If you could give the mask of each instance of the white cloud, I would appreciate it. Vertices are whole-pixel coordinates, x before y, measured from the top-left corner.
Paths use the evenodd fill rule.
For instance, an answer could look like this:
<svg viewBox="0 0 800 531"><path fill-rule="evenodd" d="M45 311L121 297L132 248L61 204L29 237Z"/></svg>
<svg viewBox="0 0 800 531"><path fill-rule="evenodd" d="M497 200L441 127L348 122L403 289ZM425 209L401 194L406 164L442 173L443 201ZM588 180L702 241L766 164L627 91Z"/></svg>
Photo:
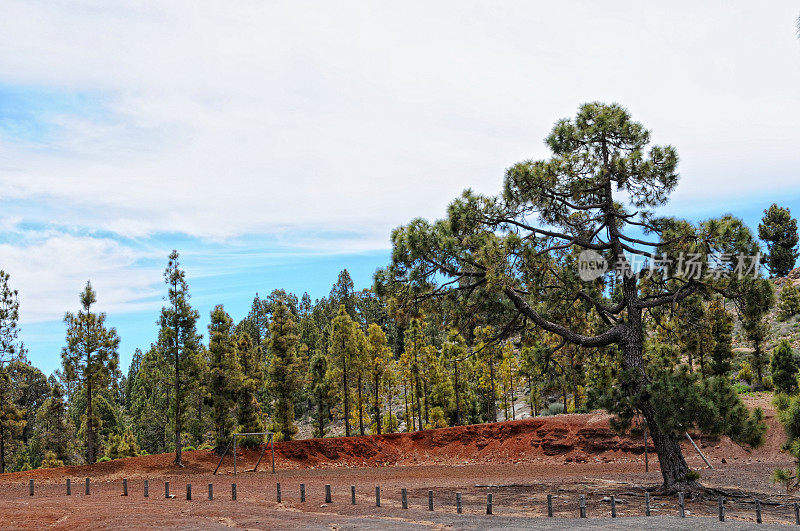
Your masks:
<svg viewBox="0 0 800 531"><path fill-rule="evenodd" d="M12 274L11 283L19 292L21 321L25 323L53 320L62 318L65 311L77 311L79 307L79 295L88 279L98 293L97 310L106 312L129 311L160 307L160 270L141 265L142 255L110 239L47 233L43 232L35 236L29 233L23 242L0 244L0 266Z"/></svg>
<svg viewBox="0 0 800 531"><path fill-rule="evenodd" d="M800 45L794 35L796 3L701 5L691 2L662 5L579 2L544 6L523 2L440 2L368 3L238 2L234 5L206 2L25 2L5 2L0 27L0 82L96 93L102 110L54 117L61 133L41 146L0 141L0 201L35 200L50 206L35 221L104 229L135 238L168 231L215 239L251 234L323 231L364 234L364 238L344 240L337 245L386 247L389 229L418 215L440 216L446 203L467 186L490 193L498 190L504 168L519 159L546 156L542 140L558 117L573 115L579 103L598 99L623 103L656 134L656 140L676 145L681 155L683 181L675 197L692 201L714 187L722 197L796 186L800 155L800 110L795 93L800 83ZM304 247L331 243L303 236Z"/></svg>

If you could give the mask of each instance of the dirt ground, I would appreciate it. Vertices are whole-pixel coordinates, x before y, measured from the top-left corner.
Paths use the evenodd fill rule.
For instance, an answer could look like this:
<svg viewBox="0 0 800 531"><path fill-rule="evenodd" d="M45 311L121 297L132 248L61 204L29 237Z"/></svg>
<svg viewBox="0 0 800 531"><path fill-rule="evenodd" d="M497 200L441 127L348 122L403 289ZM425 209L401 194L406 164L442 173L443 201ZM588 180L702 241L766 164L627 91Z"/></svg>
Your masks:
<svg viewBox="0 0 800 531"><path fill-rule="evenodd" d="M212 475L217 458L207 451L187 452L183 470L171 466L171 454L126 459L92 465L0 475L0 526L4 528L146 528L163 527L186 528L401 528L576 527L580 494L586 496L589 521L611 528L637 523L633 527L678 528L687 526L715 528L718 502L715 496L686 500L686 520L675 519L679 513L677 498L651 495L651 520L643 520L645 490L661 483L656 457L649 454L650 472L645 472L644 441L619 438L610 431L606 414L594 413L371 437L358 437L276 443L276 474L269 472L269 451L258 472L250 472L258 458L257 450L238 453L239 475L233 476L232 457L226 457L218 475ZM751 454L725 439L696 438L714 468L709 470L688 443L683 448L689 464L700 472L704 485L726 490L726 520L736 520L738 529L755 523L755 499L761 500L764 523L794 524L794 496L786 496L769 480L773 468L792 466L792 459L779 451L784 437L766 397L749 398L750 405L762 405L768 417L767 443ZM553 495L554 519L547 518L547 494ZM456 513L456 493L462 493L463 514ZM492 493L493 515L486 515L487 494ZM611 520L611 495L616 499L617 520ZM164 497L164 481L169 481L173 499ZM332 503L325 503L325 485L331 485ZM375 505L375 487L381 488L381 507ZM84 480L90 477L91 495L84 495ZM72 478L72 496L66 496L66 478ZM407 489L408 509L402 508L402 489ZM428 491L433 493L434 511L428 511ZM128 497L123 496L122 478L128 478ZM356 505L351 504L350 486L356 486ZM305 484L306 502L300 501L300 483ZM28 491L30 478L35 480L34 497ZM187 483L192 485L192 500L186 500ZM237 500L232 500L231 484L237 484ZM143 496L145 478L149 483L149 498ZM213 483L214 499L208 500L208 485ZM281 502L277 502L277 482L281 487Z"/></svg>

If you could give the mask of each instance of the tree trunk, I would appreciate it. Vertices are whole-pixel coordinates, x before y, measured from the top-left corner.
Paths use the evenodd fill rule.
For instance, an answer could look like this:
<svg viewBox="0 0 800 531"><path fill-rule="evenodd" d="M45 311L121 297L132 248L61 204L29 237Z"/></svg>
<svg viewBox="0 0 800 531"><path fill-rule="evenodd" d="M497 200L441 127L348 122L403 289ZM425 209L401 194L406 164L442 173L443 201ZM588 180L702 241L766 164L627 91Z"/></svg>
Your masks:
<svg viewBox="0 0 800 531"><path fill-rule="evenodd" d="M350 437L350 393L347 392L347 360L344 360L342 373L342 390L344 393L344 437Z"/></svg>
<svg viewBox="0 0 800 531"><path fill-rule="evenodd" d="M634 339L623 345L623 361L626 368L634 368L639 372L640 376L635 383L634 394L641 397L638 406L647 424L649 433L658 457L664 483L662 488L667 492L672 492L701 489L696 481L688 479L687 475L690 471L678 442L675 438L663 432L657 421L655 410L648 395L643 392L648 380L644 370L644 364L642 356L643 346L641 339Z"/></svg>
<svg viewBox="0 0 800 531"><path fill-rule="evenodd" d="M380 388L380 378L376 376L374 382L375 393L374 402L374 412L376 420L376 432L379 436L382 433L380 404L379 400L380 394L379 392Z"/></svg>
<svg viewBox="0 0 800 531"><path fill-rule="evenodd" d="M497 420L496 398L495 379L494 362L489 362L490 374L491 387L490 408L490 413L491 417L490 422L496 422Z"/></svg>
<svg viewBox="0 0 800 531"><path fill-rule="evenodd" d="M5 473L6 466L5 459L5 431L2 422L0 422L0 474Z"/></svg>
<svg viewBox="0 0 800 531"><path fill-rule="evenodd" d="M94 428L93 423L93 391L91 381L87 379L87 417L86 421L87 433L87 451L88 463L91 464L95 463L96 458L95 451Z"/></svg>
<svg viewBox="0 0 800 531"><path fill-rule="evenodd" d="M455 399L456 421L456 425L461 425L461 417L460 406L459 393L458 370L458 361L456 360L454 361Z"/></svg>
<svg viewBox="0 0 800 531"><path fill-rule="evenodd" d="M512 411L512 420L516 420L515 413L515 398L513 382L513 378L514 377L510 378L511 407Z"/></svg>
<svg viewBox="0 0 800 531"><path fill-rule="evenodd" d="M364 430L363 415L364 409L363 405L362 390L362 378L360 373L357 380L358 389L357 394L358 398L359 416L359 430L361 437L365 434Z"/></svg>

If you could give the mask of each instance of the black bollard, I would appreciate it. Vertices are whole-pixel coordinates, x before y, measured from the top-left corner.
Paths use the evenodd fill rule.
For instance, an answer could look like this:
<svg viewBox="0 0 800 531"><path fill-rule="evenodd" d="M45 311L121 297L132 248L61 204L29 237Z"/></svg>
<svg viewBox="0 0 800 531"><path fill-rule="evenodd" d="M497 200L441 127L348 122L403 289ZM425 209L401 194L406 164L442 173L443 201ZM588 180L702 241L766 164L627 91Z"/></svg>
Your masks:
<svg viewBox="0 0 800 531"><path fill-rule="evenodd" d="M553 495L549 494L547 496L547 516L549 517L553 517L553 513L552 496Z"/></svg>

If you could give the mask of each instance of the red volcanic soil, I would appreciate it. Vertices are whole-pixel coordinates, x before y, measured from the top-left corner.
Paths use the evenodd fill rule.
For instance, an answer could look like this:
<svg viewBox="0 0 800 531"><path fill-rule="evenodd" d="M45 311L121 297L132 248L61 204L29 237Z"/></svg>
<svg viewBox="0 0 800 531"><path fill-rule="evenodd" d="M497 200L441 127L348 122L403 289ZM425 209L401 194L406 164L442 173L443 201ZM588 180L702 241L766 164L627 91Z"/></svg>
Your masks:
<svg viewBox="0 0 800 531"><path fill-rule="evenodd" d="M609 426L609 416L601 411L588 414L563 415L395 434L302 440L275 443L276 468L281 470L314 468L443 465L455 466L470 463L513 464L530 462L577 463L596 462L600 463L641 461L644 457L644 440L618 436ZM34 477L44 479L88 475L110 479L142 477L172 471L185 475L211 473L220 459L209 450L183 452L185 468L179 470L172 464L174 454L163 454L123 459L88 465L29 471L0 476L0 482L22 477ZM754 454L735 444L725 437L719 438L695 436L695 440L710 459L744 460L752 459ZM769 427L767 443L755 453L761 460L786 459L780 452L782 432L770 407L766 412ZM239 471L251 470L258 459L260 450L240 448L237 454ZM221 474L233 472L233 459L229 454L219 469ZM258 469L265 471L271 466L269 447ZM684 443L684 453L693 462L696 454L688 443ZM655 459L651 442L649 458Z"/></svg>
<svg viewBox="0 0 800 531"><path fill-rule="evenodd" d="M640 502L629 498L660 482L657 459L650 448L650 472L644 471L644 440L617 436L610 428L606 413L578 414L378 436L302 440L275 443L277 474L271 474L269 448L256 474L250 472L258 459L259 450L239 450L237 457L239 475L233 476L233 458L227 455L218 475L211 475L219 459L210 451L184 452L184 468L174 467L172 454L145 456L88 465L22 472L0 475L0 527L150 527L154 526L275 528L282 527L374 526L457 525L453 503L455 492L464 493L465 513L474 515L468 526L477 527L500 524L499 520L483 522L487 487L494 492L499 513L522 518L541 515L541 505L547 493L557 494L556 514L573 515L572 498L585 493L593 515L607 514L608 508L603 498L611 493L630 500L618 510L631 516L641 513ZM784 437L767 397L749 398L749 404L763 407L767 416L767 441L763 448L749 453L725 438L695 438L715 469L707 469L688 442L683 447L690 466L700 470L704 484L744 492L751 500L740 508L744 516L752 512L752 496L771 496L776 502L764 519L782 522L793 517L779 488L770 484L769 475L776 466L791 466L792 459L779 451ZM414 506L427 508L427 489L435 491L437 515L414 512ZM319 505L323 484L332 484L338 503ZM398 508L399 488L407 488L413 510ZM385 489L385 501L379 509L374 506L374 486ZM692 509L697 513L715 514L714 499ZM298 503L299 483L306 483L311 503ZM349 505L349 485L357 485L359 506ZM163 481L170 481L176 498L164 500ZM121 478L129 479L130 497L121 498ZM275 482L283 485L284 499L280 504L275 499ZM195 483L193 501L185 500L186 483ZM84 477L92 478L92 495L83 495ZM64 495L65 478L73 478L73 496ZM233 503L230 492L232 482L238 483L239 500ZM207 500L207 483L215 483L215 500ZM36 496L28 497L28 479L36 481ZM150 498L142 498L144 478L150 481ZM675 500L664 499L660 509L668 513ZM730 506L730 518L738 518L735 505ZM503 525L525 525L510 520Z"/></svg>

